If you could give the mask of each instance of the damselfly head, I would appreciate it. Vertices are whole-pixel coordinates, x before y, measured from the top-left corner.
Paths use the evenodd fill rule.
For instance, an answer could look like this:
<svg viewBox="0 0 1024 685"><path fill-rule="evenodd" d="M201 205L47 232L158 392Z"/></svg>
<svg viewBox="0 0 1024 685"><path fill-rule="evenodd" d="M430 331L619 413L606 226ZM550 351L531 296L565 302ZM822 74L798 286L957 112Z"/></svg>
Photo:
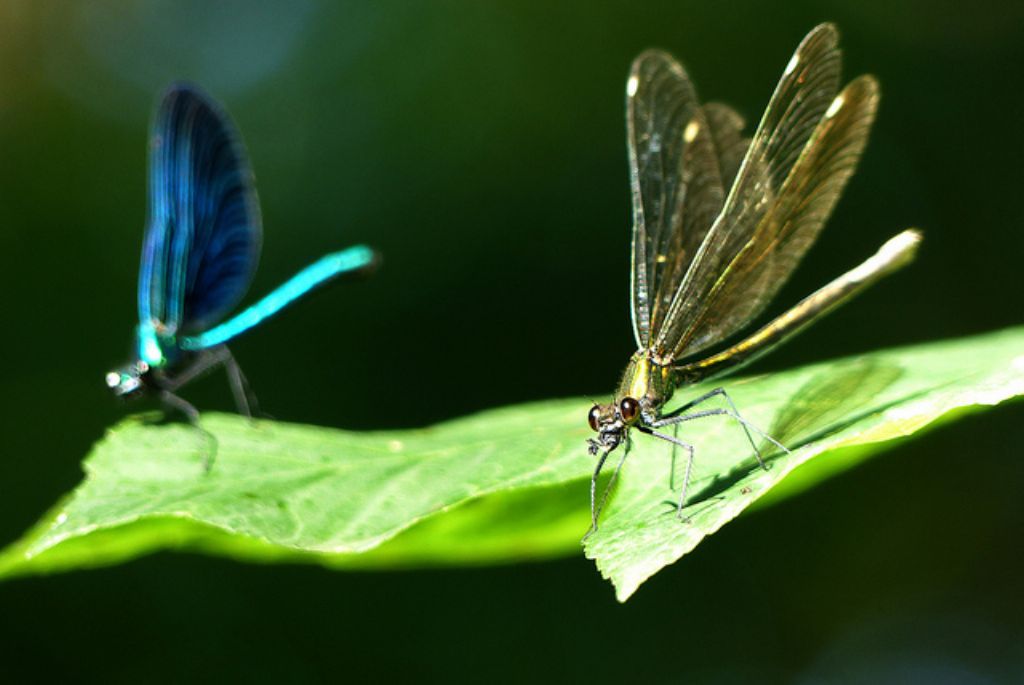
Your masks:
<svg viewBox="0 0 1024 685"><path fill-rule="evenodd" d="M634 398L626 396L620 399L617 403L597 404L592 407L588 415L588 422L592 430L598 433L598 437L588 439L588 451L592 454L596 454L602 450L609 452L615 449L622 441L628 428L639 420L641 413L640 403Z"/></svg>
<svg viewBox="0 0 1024 685"><path fill-rule="evenodd" d="M149 364L142 360L138 360L116 371L108 372L105 377L106 384L117 397L131 398L141 395L145 387L145 379L150 370Z"/></svg>

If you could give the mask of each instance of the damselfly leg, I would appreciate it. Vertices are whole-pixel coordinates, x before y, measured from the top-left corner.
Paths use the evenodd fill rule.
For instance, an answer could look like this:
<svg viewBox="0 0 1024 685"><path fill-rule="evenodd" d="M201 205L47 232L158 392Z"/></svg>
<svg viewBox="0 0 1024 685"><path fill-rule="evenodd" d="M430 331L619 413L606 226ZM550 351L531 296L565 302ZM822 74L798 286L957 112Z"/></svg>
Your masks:
<svg viewBox="0 0 1024 685"><path fill-rule="evenodd" d="M632 444L627 434L622 454L598 504L596 500L596 492L599 475L611 450L603 450L600 455L591 480L590 493L592 521L591 527L580 541L584 541L597 530L597 523L599 516L607 501L624 463L631 449Z"/></svg>
<svg viewBox="0 0 1024 685"><path fill-rule="evenodd" d="M676 455L675 446L689 447L687 466L682 491L680 495L678 512L681 518L682 508L685 502L693 461L693 448L674 437L650 429L672 426L675 432L681 423L711 416L727 416L740 424L761 468L768 472L770 465L764 461L760 450L753 438L752 432L781 450L787 454L792 453L784 445L742 417L739 413L734 402L723 388L719 387L686 403L677 409L651 423L650 427L638 426L641 431L661 438L673 444L670 483L670 487L674 490L675 461ZM688 413L684 412L720 395L729 405L730 409L720 408L709 409Z"/></svg>
<svg viewBox="0 0 1024 685"><path fill-rule="evenodd" d="M190 403L176 394L177 390L197 378L214 371L219 367L223 367L239 414L251 419L258 411L258 401L234 356L226 346L221 345L199 353L191 364L173 377L164 377L159 397L165 406L184 415L193 426L203 433L211 447L203 458L204 470L210 472L218 450L218 442L215 436L200 425L200 412Z"/></svg>
<svg viewBox="0 0 1024 685"><path fill-rule="evenodd" d="M683 484L677 507L677 517L682 519L682 511L685 504L686 496L691 476L695 453L694 446L679 440L678 437L665 434L646 426L638 426L638 430L644 433L672 443L673 475L674 477L674 471L675 447L681 447L687 451L687 460Z"/></svg>
<svg viewBox="0 0 1024 685"><path fill-rule="evenodd" d="M181 372L171 377L166 377L163 385L165 389L174 392L195 379L213 371L220 367L224 368L237 409L240 414L249 418L259 415L257 399L240 367L227 346L221 345L199 353L191 364Z"/></svg>
<svg viewBox="0 0 1024 685"><path fill-rule="evenodd" d="M185 416L191 425L203 435L208 443L207 448L203 455L203 471L209 473L212 468L218 449L218 442L215 436L200 425L200 414L196 407L181 397L168 390L160 390L158 396L162 404L166 407L179 412Z"/></svg>

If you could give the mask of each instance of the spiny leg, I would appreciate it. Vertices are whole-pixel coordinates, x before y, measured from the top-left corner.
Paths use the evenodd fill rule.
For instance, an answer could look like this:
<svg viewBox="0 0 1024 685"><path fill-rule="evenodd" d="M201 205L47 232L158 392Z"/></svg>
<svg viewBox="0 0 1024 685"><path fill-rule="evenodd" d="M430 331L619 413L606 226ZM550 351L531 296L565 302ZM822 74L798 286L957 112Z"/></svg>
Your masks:
<svg viewBox="0 0 1024 685"><path fill-rule="evenodd" d="M716 408L659 420L651 426L660 427L711 416L727 416L740 423L744 428L754 432L781 450L789 454L790 450L775 439L731 410ZM755 450L763 467L768 470L763 461L760 460L759 452L755 446Z"/></svg>
<svg viewBox="0 0 1024 685"><path fill-rule="evenodd" d="M753 431L789 455L790 450L770 436L748 422L740 416L726 409L717 408L715 409L705 410L661 420L654 424L658 427L669 425L677 425L683 422L711 416L727 416L739 422L744 428L760 467L765 471L769 471L769 467L764 461L759 448L753 442L748 431Z"/></svg>
<svg viewBox="0 0 1024 685"><path fill-rule="evenodd" d="M694 446L684 442L675 437L657 431L650 427L640 425L636 427L643 433L671 442L673 446L673 460L675 454L674 449L676 446L681 447L687 451L688 455L683 484L677 506L677 518L682 519L682 512L685 504L687 491L691 476L695 452Z"/></svg>
<svg viewBox="0 0 1024 685"><path fill-rule="evenodd" d="M770 468L764 461L760 451L751 434L751 430L789 455L790 450L773 438L749 422L741 416L735 404L724 388L718 387L688 402L652 423L653 428L676 424L705 416L722 415L731 417L740 424L761 468L766 471ZM723 409L707 410L690 414L683 414L688 410L716 396L722 396L728 404L731 411Z"/></svg>
<svg viewBox="0 0 1024 685"><path fill-rule="evenodd" d="M675 492L675 483L676 461L677 454L676 452L677 444L673 441L671 450L670 473L670 490ZM678 430L679 424L673 424L673 437L678 441Z"/></svg>
<svg viewBox="0 0 1024 685"><path fill-rule="evenodd" d="M592 524L590 528L583 538L584 541L593 533L597 530L596 488L599 475L610 452L609 450L604 450L600 455L591 479L590 490L590 497Z"/></svg>
<svg viewBox="0 0 1024 685"><path fill-rule="evenodd" d="M229 385L239 414L251 418L258 410L258 404L255 396L248 382L230 351L226 346L222 345L211 349L201 352L189 366L172 378L168 378L164 384L165 388L173 392L179 389L195 379L214 370L219 366L223 366L228 377Z"/></svg>
<svg viewBox="0 0 1024 685"><path fill-rule="evenodd" d="M214 350L200 352L188 366L172 377L167 377L163 383L163 387L171 392L175 392L197 378L211 371L217 366L224 363L223 357L218 348Z"/></svg>
<svg viewBox="0 0 1024 685"><path fill-rule="evenodd" d="M249 418L260 414L258 401L248 381L234 357L227 347L222 347L224 356L223 362L228 378L230 387L239 413Z"/></svg>
<svg viewBox="0 0 1024 685"><path fill-rule="evenodd" d="M184 399L169 390L161 390L159 394L160 401L165 405L183 414L191 424L198 426L200 415L196 407Z"/></svg>
<svg viewBox="0 0 1024 685"><path fill-rule="evenodd" d="M733 411L736 416L739 417L739 412L731 398L723 387L718 387L702 395L687 402L681 406L662 416L650 425L657 427L670 424L668 420L683 414L688 410L717 396L723 397ZM748 428L746 420L740 419L740 423L751 446L756 455L758 460L762 467L765 466L760 454L760 452L753 439Z"/></svg>
<svg viewBox="0 0 1024 685"><path fill-rule="evenodd" d="M591 502L592 524L591 528L580 541L584 541L597 530L597 524L599 516L605 505L631 447L630 439L627 434L622 455L618 462L611 478L603 493L599 504L596 503L596 488L599 475L611 450L604 451L600 456L591 480Z"/></svg>
<svg viewBox="0 0 1024 685"><path fill-rule="evenodd" d="M200 414L196 407L184 399L170 391L165 389L159 392L159 399L166 406L183 414L192 426L201 432L210 443L209 448L203 456L203 470L208 473L211 469L218 449L218 442L215 436L200 425Z"/></svg>

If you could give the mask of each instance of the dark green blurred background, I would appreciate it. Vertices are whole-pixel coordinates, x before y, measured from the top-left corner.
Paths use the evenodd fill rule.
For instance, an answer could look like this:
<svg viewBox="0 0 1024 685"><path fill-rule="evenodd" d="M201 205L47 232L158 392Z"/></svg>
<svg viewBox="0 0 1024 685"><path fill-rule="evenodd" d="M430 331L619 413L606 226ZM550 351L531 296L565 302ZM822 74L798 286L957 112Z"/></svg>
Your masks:
<svg viewBox="0 0 1024 685"><path fill-rule="evenodd" d="M259 181L265 225L264 255L252 295L262 294L323 252L365 240L385 253L384 269L371 281L331 288L233 345L267 412L281 419L360 429L419 426L506 403L610 391L632 347L627 305L629 208L622 94L630 59L649 45L670 49L686 64L704 99L727 100L755 122L794 47L814 23L833 19L843 31L847 77L871 70L883 83L882 109L866 157L819 244L777 301L776 311L869 255L884 239L910 224L924 227L928 240L918 262L758 366L769 370L887 346L976 333L1022 323L1024 7L1018 2L976 2L960 9L931 2L527 2L0 2L0 403L0 542L11 542L80 477L79 460L124 410L105 392L103 373L127 357L145 204L147 119L156 93L172 79L196 79L226 103L244 133ZM1018 403L935 430L795 499L740 519L648 583L625 607L584 559L502 568L346 575L309 567L258 567L186 555L164 554L105 570L0 585L0 679L123 682L225 679L268 681L430 676L456 681L672 679L685 682L999 683L1024 681L1022 406ZM226 383L214 376L186 392L203 409L231 409Z"/></svg>

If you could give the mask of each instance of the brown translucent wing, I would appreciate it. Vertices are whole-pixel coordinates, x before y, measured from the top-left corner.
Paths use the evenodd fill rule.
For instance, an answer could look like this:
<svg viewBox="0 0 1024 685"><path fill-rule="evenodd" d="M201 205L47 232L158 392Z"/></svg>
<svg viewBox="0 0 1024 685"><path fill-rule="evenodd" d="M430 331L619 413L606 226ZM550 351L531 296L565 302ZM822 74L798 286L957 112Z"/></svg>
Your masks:
<svg viewBox="0 0 1024 685"><path fill-rule="evenodd" d="M826 113L783 187L771 209L762 219L753 237L728 267L706 298L702 316L692 325L702 336L693 340L721 340L736 332L761 313L788 278L817 237L854 170L864 148L875 114L878 98L877 82L871 76L862 76L849 84L837 97Z"/></svg>
<svg viewBox="0 0 1024 685"><path fill-rule="evenodd" d="M742 133L745 126L745 119L730 107L721 103L709 103L703 106L705 118L708 122L718 158L719 168L724 188L730 188L733 184L741 164L751 142L749 137L744 137Z"/></svg>
<svg viewBox="0 0 1024 685"><path fill-rule="evenodd" d="M771 295L788 278L798 259L777 261L766 256L780 245L772 235L780 230L793 231L811 241L821 227L810 220L797 227L787 223L787 216L807 202L819 211L804 211L804 215L822 216L822 205L830 211L839 190L821 192L832 199L822 203L815 187L834 187L838 184L821 183L820 170L805 149L822 144L823 136L814 137L838 90L841 62L836 27L824 23L810 32L797 49L775 91L744 158L720 215L707 233L673 299L663 323L654 336L651 345L659 356L678 359L709 347L740 328L759 312L766 300L751 289L765 287L765 281L771 280ZM758 305L741 312L725 308L734 298L722 298L721 293L750 282L745 292L755 297ZM789 265L789 269L768 267L771 278L752 271L754 254L769 264ZM769 245L768 254L759 247Z"/></svg>
<svg viewBox="0 0 1024 685"><path fill-rule="evenodd" d="M694 87L682 66L666 53L650 49L634 60L627 85L627 136L633 205L632 287L633 325L637 346L648 347L652 331L659 330L671 302L701 243L724 205L724 191L710 127L699 104Z"/></svg>

